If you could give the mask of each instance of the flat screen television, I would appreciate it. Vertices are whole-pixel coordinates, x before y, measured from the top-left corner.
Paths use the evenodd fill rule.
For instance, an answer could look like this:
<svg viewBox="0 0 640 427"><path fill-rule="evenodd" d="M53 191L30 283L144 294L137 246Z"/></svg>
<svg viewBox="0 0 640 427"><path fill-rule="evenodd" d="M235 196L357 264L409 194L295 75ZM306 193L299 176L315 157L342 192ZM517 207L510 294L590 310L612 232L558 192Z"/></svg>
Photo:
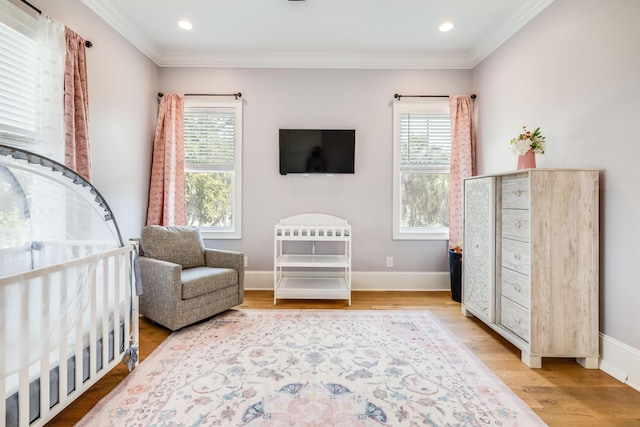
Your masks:
<svg viewBox="0 0 640 427"><path fill-rule="evenodd" d="M355 130L315 129L279 129L279 146L280 174L285 175L291 173L316 174L354 174L355 138Z"/></svg>

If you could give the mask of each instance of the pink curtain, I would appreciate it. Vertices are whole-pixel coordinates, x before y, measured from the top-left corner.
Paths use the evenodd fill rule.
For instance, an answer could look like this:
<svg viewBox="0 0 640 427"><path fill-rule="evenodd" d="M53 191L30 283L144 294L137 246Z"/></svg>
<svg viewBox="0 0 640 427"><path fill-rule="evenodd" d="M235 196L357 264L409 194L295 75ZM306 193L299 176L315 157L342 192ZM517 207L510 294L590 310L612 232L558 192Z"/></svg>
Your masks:
<svg viewBox="0 0 640 427"><path fill-rule="evenodd" d="M67 27L65 31L66 47L66 59L64 81L64 111L65 133L65 165L75 171L89 181L91 181L92 173L89 138L88 88L86 62L85 41L77 34Z"/></svg>
<svg viewBox="0 0 640 427"><path fill-rule="evenodd" d="M452 128L452 142L450 176L449 214L450 218L449 231L449 248L453 248L463 240L463 182L464 178L476 175L475 136L473 118L473 99L468 95L450 96L450 109Z"/></svg>
<svg viewBox="0 0 640 427"><path fill-rule="evenodd" d="M184 109L184 100L182 95L174 94L164 94L160 103L155 133L147 221L147 225L185 225L184 164L183 117Z"/></svg>

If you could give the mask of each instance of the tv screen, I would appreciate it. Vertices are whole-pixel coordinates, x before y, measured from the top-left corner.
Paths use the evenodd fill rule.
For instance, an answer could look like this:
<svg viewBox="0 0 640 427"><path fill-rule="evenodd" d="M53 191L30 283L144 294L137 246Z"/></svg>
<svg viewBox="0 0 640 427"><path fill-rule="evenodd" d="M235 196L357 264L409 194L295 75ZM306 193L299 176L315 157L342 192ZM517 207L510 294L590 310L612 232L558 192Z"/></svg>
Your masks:
<svg viewBox="0 0 640 427"><path fill-rule="evenodd" d="M279 136L280 174L296 173L311 174L319 173L324 174L354 174L355 130L279 129Z"/></svg>

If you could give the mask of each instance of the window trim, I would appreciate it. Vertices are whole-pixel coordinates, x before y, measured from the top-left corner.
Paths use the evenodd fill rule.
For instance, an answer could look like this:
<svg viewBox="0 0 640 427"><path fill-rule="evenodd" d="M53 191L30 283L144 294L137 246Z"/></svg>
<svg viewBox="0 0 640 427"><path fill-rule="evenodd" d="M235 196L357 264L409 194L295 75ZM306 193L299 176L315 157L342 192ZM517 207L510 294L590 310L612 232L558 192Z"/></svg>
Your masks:
<svg viewBox="0 0 640 427"><path fill-rule="evenodd" d="M449 240L449 227L416 228L408 230L401 227L402 185L401 177L400 154L400 115L403 113L415 113L450 114L448 100L429 99L421 101L394 101L392 105L393 115L393 153L392 157L393 161L392 208L392 240Z"/></svg>
<svg viewBox="0 0 640 427"><path fill-rule="evenodd" d="M242 107L243 105L242 100L220 101L214 101L203 99L185 99L185 114L190 107L203 108L226 108L233 107L235 111L235 159L233 173L233 225L231 230L217 230L207 227L199 227L203 239L242 239L242 165L243 163L242 158L243 124L242 120L243 114Z"/></svg>

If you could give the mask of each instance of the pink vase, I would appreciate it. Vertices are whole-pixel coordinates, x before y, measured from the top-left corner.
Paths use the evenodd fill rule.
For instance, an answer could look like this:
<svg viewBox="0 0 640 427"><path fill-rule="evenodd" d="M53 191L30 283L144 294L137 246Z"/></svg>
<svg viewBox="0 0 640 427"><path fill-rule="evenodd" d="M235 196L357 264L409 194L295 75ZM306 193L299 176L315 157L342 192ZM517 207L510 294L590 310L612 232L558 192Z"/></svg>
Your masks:
<svg viewBox="0 0 640 427"><path fill-rule="evenodd" d="M523 155L519 155L518 157L517 168L518 170L531 168L536 168L535 152L533 150L529 150L528 152Z"/></svg>

